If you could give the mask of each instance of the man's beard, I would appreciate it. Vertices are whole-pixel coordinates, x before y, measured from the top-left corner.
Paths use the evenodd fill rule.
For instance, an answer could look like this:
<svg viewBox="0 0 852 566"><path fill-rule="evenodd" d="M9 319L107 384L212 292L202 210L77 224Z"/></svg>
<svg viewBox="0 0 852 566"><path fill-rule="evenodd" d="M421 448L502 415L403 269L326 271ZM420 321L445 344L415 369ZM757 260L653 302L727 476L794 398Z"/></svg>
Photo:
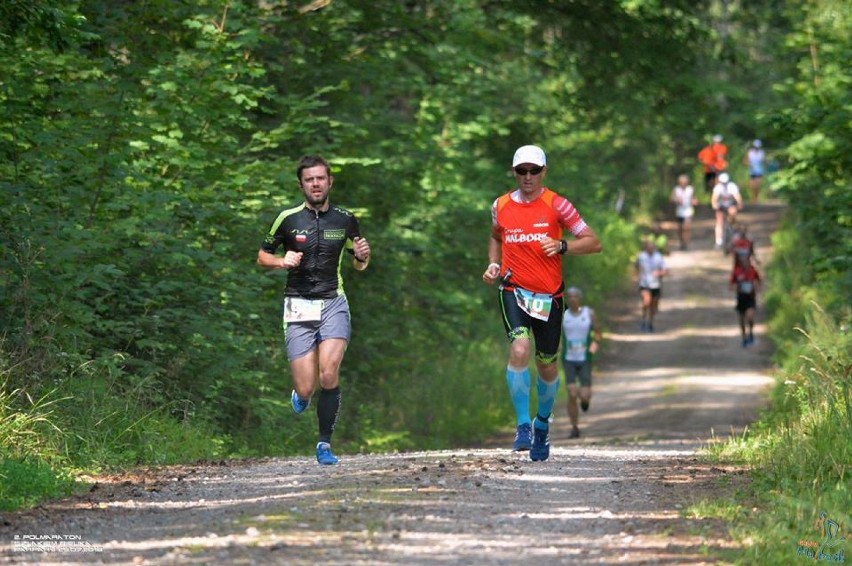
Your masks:
<svg viewBox="0 0 852 566"><path fill-rule="evenodd" d="M325 204L328 199L328 195L327 193L318 197L311 194L307 196L309 204L313 207L319 208L325 205Z"/></svg>

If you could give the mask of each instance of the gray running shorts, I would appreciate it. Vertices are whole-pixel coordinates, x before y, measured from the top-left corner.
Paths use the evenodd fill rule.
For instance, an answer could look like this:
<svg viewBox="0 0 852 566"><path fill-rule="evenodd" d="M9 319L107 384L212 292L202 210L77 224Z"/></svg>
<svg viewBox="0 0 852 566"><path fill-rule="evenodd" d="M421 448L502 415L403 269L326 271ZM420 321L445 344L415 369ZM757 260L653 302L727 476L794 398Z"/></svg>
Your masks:
<svg viewBox="0 0 852 566"><path fill-rule="evenodd" d="M579 380L580 386L587 387L591 387L591 364L589 361L583 362L575 362L562 359L563 367L565 373L566 385L569 385Z"/></svg>
<svg viewBox="0 0 852 566"><path fill-rule="evenodd" d="M283 321L287 354L289 360L297 359L306 355L324 340L334 338L344 339L348 342L351 337L351 325L349 308L347 299L344 294L330 299L325 299L323 304L319 321L311 321L289 322Z"/></svg>

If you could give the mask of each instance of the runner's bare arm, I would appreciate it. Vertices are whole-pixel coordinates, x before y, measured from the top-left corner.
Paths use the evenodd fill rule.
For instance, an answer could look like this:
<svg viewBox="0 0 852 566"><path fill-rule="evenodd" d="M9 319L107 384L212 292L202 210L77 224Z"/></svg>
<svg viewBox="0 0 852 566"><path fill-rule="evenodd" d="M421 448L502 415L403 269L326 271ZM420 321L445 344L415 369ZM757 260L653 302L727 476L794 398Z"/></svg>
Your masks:
<svg viewBox="0 0 852 566"><path fill-rule="evenodd" d="M355 237L353 241L353 260L352 264L355 269L361 271L366 270L370 258L371 252L369 244L365 238L361 237Z"/></svg>
<svg viewBox="0 0 852 566"><path fill-rule="evenodd" d="M501 248L501 242L492 235L489 239L488 246L488 258L489 264L483 275L483 279L487 284L492 284L499 278L500 272Z"/></svg>
<svg viewBox="0 0 852 566"><path fill-rule="evenodd" d="M569 255L582 255L596 253L600 252L602 248L601 244L594 232L587 225L575 238L575 240L563 240L555 239L545 236L540 242L541 247L547 257L558 254Z"/></svg>
<svg viewBox="0 0 852 566"><path fill-rule="evenodd" d="M588 225L572 240L567 240L567 246L565 255L583 255L597 253L601 252L602 248L602 244L593 230Z"/></svg>
<svg viewBox="0 0 852 566"><path fill-rule="evenodd" d="M600 343L602 339L602 334L600 329L597 323L597 318L593 309L590 309L590 313L591 325L590 329L593 334L593 339L589 346L589 352L593 354L597 353Z"/></svg>
<svg viewBox="0 0 852 566"><path fill-rule="evenodd" d="M289 251L282 257L277 256L262 249L258 251L257 264L268 269L289 269L299 265L302 257L302 252Z"/></svg>

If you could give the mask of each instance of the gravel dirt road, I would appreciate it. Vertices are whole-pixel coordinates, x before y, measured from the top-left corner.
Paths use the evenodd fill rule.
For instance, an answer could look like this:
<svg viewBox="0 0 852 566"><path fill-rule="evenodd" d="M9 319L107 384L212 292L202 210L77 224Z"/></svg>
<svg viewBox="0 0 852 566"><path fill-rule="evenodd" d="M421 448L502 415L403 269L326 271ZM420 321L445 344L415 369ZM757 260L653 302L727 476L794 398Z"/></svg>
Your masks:
<svg viewBox="0 0 852 566"><path fill-rule="evenodd" d="M591 410L581 416L582 437L570 440L566 407L559 405L552 428L552 455L547 462L530 462L527 455L510 452L511 433L480 448L380 455L344 455L337 467L319 467L313 458L268 459L155 469L119 477L100 476L90 493L4 516L0 522L0 562L18 564L310 564L328 562L347 564L519 564L523 562L569 564L724 564L739 544L720 521L696 518L685 511L695 503L732 490L747 480L743 469L712 466L703 460L698 449L717 438L740 433L757 415L769 383L771 347L764 338L763 314L758 300L757 344L741 348L733 298L726 285L732 259L712 249L712 218L704 206L693 225L694 239L690 251L672 251L655 334L638 331L639 296L631 294L597 310L606 312L605 350L598 361ZM744 215L764 264L770 255L769 235L783 209L778 202L747 206ZM665 224L673 250L677 248L673 224Z"/></svg>

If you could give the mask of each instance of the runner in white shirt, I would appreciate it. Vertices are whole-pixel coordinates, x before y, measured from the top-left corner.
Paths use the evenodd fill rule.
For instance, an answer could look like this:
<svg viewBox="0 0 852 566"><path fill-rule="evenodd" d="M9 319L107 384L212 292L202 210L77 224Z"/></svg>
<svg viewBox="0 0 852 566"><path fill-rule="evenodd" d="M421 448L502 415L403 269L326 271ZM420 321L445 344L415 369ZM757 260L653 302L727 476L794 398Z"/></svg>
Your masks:
<svg viewBox="0 0 852 566"><path fill-rule="evenodd" d="M657 249L652 238L646 237L643 241L643 250L638 254L635 265L639 283L639 288L642 305L642 312L641 331L654 332L653 322L658 309L663 277L669 273L663 256Z"/></svg>
<svg viewBox="0 0 852 566"><path fill-rule="evenodd" d="M570 438L577 438L581 435L578 426L579 415L578 402L584 412L589 409L591 394L591 384L592 356L597 352L601 338L601 332L597 326L593 309L582 305L582 291L576 287L571 287L566 292L567 306L562 320L563 340L563 349L562 362L569 396L567 408L572 427Z"/></svg>
<svg viewBox="0 0 852 566"><path fill-rule="evenodd" d="M735 223L738 210L742 208L743 202L739 187L732 181L727 173L723 173L719 175L719 181L715 186L711 198L711 205L715 212L716 218L715 232L716 244L717 249L723 248L724 244L724 231L725 217L727 216L730 227Z"/></svg>
<svg viewBox="0 0 852 566"><path fill-rule="evenodd" d="M757 203L758 201L763 177L765 173L765 160L766 156L760 139L755 139L745 155L742 162L749 167L749 188L751 203Z"/></svg>
<svg viewBox="0 0 852 566"><path fill-rule="evenodd" d="M694 188L689 183L688 176L683 174L678 177L678 183L673 189L671 196L671 200L676 206L675 214L678 222L678 232L681 250L686 250L688 246L689 232L689 226L694 215L694 207L698 204L698 200L695 196Z"/></svg>

